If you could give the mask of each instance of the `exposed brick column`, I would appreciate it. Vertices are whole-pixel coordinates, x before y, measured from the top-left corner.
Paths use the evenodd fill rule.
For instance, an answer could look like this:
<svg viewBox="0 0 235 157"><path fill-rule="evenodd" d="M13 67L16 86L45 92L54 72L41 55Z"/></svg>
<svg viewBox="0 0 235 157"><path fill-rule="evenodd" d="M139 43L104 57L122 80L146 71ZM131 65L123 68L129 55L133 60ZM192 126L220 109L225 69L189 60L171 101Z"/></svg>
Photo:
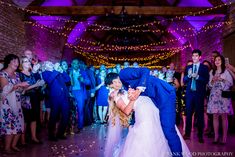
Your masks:
<svg viewBox="0 0 235 157"><path fill-rule="evenodd" d="M235 43L234 45L235 41L235 2L233 2L233 4L231 6L229 10L229 14L228 19L231 23L232 24L228 25L224 28L223 37L223 54L224 56L229 58L230 59L230 63L234 65L235 67L235 59L234 61L235 55Z"/></svg>

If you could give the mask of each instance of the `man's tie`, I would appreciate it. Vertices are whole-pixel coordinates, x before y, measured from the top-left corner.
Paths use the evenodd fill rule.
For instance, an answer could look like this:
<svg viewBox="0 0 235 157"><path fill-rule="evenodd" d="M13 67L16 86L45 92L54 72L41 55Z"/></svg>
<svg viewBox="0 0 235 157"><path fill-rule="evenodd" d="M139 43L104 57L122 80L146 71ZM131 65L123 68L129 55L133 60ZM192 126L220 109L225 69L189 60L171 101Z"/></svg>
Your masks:
<svg viewBox="0 0 235 157"><path fill-rule="evenodd" d="M196 82L195 78L192 78L191 86L191 90L194 91L196 91ZM193 68L193 73L196 73L197 71L197 66L195 64Z"/></svg>

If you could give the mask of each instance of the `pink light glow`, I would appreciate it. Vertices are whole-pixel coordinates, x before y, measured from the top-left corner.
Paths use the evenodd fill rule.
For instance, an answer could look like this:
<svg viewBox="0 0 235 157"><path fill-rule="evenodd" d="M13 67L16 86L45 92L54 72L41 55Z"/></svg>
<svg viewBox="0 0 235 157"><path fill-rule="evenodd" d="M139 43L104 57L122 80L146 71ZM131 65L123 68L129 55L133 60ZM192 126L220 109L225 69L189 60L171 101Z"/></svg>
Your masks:
<svg viewBox="0 0 235 157"><path fill-rule="evenodd" d="M213 16L188 16L184 19L186 20L198 31L204 26L206 25L208 21L213 19L215 16L211 15ZM213 5L212 4L207 1L209 0L181 0L178 6L183 7L213 7Z"/></svg>
<svg viewBox="0 0 235 157"><path fill-rule="evenodd" d="M198 31L204 26L208 23L208 21L212 20L215 16L211 15L213 16L189 16L184 19L186 20Z"/></svg>
<svg viewBox="0 0 235 157"><path fill-rule="evenodd" d="M178 5L178 6L183 7L212 7L211 3L208 2L208 0L181 0L179 4Z"/></svg>
<svg viewBox="0 0 235 157"><path fill-rule="evenodd" d="M58 19L68 20L71 17L59 16L31 16L31 18L35 20L41 24L48 26L54 25L56 27L60 27L64 26L64 22L58 21ZM49 1L45 1L41 6L72 6L72 0L47 0Z"/></svg>
<svg viewBox="0 0 235 157"><path fill-rule="evenodd" d="M43 6L72 6L73 2L72 4L72 0L49 0L45 1L42 5Z"/></svg>
<svg viewBox="0 0 235 157"><path fill-rule="evenodd" d="M181 35L176 32L172 32L171 34L177 39L180 39L178 40L180 43L181 44L183 45L184 43L185 45L186 39L181 36ZM172 23L168 29L169 31L173 31L174 29L174 25L173 27Z"/></svg>
<svg viewBox="0 0 235 157"><path fill-rule="evenodd" d="M22 0L24 1L20 0L12 0L15 4L23 8L27 7L32 1L35 1L33 0Z"/></svg>
<svg viewBox="0 0 235 157"><path fill-rule="evenodd" d="M67 40L67 42L71 44L75 44L76 40L76 38L81 37L81 36L84 32L85 29L90 25L94 23L94 21L98 18L95 16L93 16L89 18L86 20L90 22L89 23L85 22L81 22L77 23L77 24L74 28L69 35L69 36Z"/></svg>

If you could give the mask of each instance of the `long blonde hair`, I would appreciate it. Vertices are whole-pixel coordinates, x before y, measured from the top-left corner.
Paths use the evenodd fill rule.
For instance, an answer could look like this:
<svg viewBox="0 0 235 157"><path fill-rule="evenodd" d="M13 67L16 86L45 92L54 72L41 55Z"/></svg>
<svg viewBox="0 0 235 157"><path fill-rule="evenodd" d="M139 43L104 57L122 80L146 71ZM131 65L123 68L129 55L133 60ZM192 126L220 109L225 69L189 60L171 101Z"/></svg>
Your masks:
<svg viewBox="0 0 235 157"><path fill-rule="evenodd" d="M124 113L116 106L116 102L112 99L109 97L108 101L109 103L109 120L111 121L111 125L115 125L116 123L115 119L116 117L117 116L118 116L121 126L126 127L130 126L129 125L129 121L131 117L131 116L132 115L128 116ZM119 95L123 94L120 91L116 94Z"/></svg>

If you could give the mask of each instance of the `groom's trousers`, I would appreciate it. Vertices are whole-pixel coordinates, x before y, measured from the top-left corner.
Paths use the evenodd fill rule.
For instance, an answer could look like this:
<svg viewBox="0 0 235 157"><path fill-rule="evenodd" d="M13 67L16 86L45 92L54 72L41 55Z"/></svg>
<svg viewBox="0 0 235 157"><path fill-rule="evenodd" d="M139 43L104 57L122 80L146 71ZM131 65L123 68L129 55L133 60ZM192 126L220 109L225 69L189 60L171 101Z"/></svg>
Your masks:
<svg viewBox="0 0 235 157"><path fill-rule="evenodd" d="M180 139L177 133L175 128L176 108L175 99L176 101L176 95L174 91L172 91L169 95L169 97L165 98L161 105L159 105L157 100L153 98L152 99L156 105L159 109L160 119L162 128L165 136L168 142L168 144L171 150L172 151L168 153L172 153L172 157L182 157L182 148Z"/></svg>

